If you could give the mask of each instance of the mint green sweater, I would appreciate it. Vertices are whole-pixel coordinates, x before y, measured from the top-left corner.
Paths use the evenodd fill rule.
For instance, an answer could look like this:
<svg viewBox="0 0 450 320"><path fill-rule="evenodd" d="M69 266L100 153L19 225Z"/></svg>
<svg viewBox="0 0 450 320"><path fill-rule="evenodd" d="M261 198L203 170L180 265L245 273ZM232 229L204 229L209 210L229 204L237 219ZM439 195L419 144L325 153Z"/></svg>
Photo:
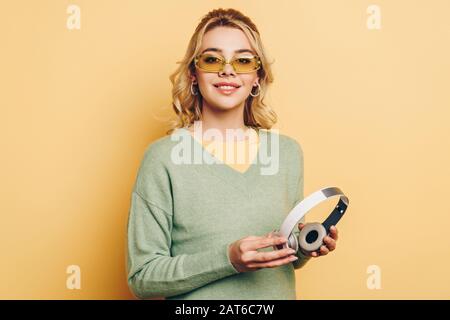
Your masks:
<svg viewBox="0 0 450 320"><path fill-rule="evenodd" d="M169 299L296 299L294 270L303 266L310 258L297 253L299 259L289 264L273 268L263 268L256 271L238 272L229 261L228 247L232 242L250 235L263 236L280 227L284 219L297 202L303 199L303 153L299 144L292 138L272 130L258 129L260 143L257 156L247 171L242 173L221 162L206 150L184 127L151 143L145 151L131 195L130 206L127 228L127 259L128 285L137 298L165 297ZM202 163L178 163L174 155L191 155L180 150L181 142L193 152L198 150L205 159ZM262 171L270 167L269 157L278 140L279 157L272 156L272 172ZM274 248L265 248L258 251L270 251Z"/></svg>

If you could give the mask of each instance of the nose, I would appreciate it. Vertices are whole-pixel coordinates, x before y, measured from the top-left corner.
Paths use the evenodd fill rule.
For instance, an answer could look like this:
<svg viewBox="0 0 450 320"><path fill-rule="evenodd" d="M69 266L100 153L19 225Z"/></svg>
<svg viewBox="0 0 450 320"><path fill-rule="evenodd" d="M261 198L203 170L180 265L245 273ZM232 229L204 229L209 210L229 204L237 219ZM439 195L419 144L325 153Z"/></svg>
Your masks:
<svg viewBox="0 0 450 320"><path fill-rule="evenodd" d="M219 75L229 75L231 74L236 75L236 73L233 67L230 63L226 63L223 68L219 73Z"/></svg>

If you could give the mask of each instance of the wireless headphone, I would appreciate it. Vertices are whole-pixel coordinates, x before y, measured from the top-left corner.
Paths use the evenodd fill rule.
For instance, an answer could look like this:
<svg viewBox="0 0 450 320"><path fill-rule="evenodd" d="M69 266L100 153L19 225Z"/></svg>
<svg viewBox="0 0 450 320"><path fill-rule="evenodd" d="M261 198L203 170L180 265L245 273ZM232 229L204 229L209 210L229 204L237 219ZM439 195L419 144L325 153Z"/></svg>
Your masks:
<svg viewBox="0 0 450 320"><path fill-rule="evenodd" d="M275 232L280 236L285 237L288 241L282 245L274 246L274 250L288 248L294 249L296 252L300 249L305 253L310 253L319 250L323 243L323 238L329 234L331 226L336 225L344 214L349 204L349 199L338 187L326 187L309 195L296 205L290 212L282 224L280 230ZM297 224L306 214L310 210L325 200L338 195L340 198L337 205L328 217L323 223L306 223L298 235L298 240L293 231Z"/></svg>

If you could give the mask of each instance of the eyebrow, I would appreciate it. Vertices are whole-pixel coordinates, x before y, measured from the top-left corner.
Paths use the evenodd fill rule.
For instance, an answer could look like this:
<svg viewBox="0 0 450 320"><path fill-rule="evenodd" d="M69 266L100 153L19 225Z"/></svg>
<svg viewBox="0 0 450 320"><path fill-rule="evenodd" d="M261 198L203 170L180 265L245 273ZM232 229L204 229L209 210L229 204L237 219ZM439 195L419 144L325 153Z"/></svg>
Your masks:
<svg viewBox="0 0 450 320"><path fill-rule="evenodd" d="M213 51L222 53L222 50L218 48L208 48L204 50L200 53L202 54L207 51ZM252 50L248 49L239 49L234 51L236 53L249 52L253 54L255 54Z"/></svg>

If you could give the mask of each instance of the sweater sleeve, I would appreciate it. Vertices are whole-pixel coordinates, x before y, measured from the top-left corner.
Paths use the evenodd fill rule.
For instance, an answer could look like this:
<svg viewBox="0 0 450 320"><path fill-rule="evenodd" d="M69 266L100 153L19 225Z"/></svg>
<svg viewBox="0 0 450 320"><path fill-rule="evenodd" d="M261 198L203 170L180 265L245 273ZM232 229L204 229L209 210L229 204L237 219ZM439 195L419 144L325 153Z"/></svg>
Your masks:
<svg viewBox="0 0 450 320"><path fill-rule="evenodd" d="M303 152L301 146L296 142L295 144L297 148L298 166L299 172L298 179L296 196L296 200L293 207L297 204L304 199L304 165ZM300 269L309 261L311 257L304 255L299 249L296 254L299 259L292 262L295 269ZM297 238L300 232L297 225L293 231ZM305 223L305 216L298 222Z"/></svg>
<svg viewBox="0 0 450 320"><path fill-rule="evenodd" d="M164 164L150 151L146 155L139 170L135 186L131 195L131 201L127 229L127 235L128 263L127 268L128 276L128 285L135 296L142 299L157 297L167 297L186 293L216 280L238 273L229 260L227 244L207 249L201 248L197 253L172 256L171 251L171 242L172 221L173 214L170 209L171 199L170 180Z"/></svg>

